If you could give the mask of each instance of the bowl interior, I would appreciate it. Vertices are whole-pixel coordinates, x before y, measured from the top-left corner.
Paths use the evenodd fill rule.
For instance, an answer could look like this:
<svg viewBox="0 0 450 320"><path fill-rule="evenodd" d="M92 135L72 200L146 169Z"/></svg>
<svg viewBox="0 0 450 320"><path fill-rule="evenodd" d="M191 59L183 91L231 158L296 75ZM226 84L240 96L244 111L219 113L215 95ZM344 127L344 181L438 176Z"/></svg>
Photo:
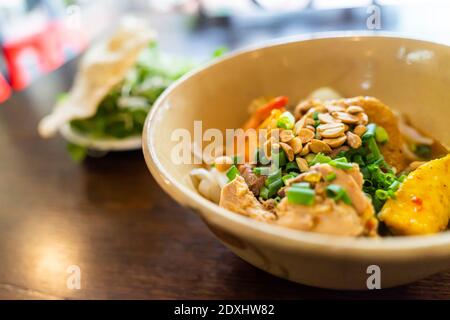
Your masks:
<svg viewBox="0 0 450 320"><path fill-rule="evenodd" d="M448 146L450 141L450 132L448 128L448 112L450 97L450 47L422 41L399 38L385 37L352 36L348 37L323 38L289 42L250 50L227 57L185 78L166 92L159 101L152 115L152 123L147 132L159 161L170 176L191 188L186 176L195 165L175 165L171 159L171 151L178 141L169 139L175 130L181 128L188 129L194 139L194 120L201 120L203 129L216 128L223 130L227 128L237 128L248 118L247 107L252 99L261 96L288 95L292 104L296 103L315 89L324 86L333 87L345 97L361 95L375 96L390 106L408 115L416 126L430 133Z"/></svg>

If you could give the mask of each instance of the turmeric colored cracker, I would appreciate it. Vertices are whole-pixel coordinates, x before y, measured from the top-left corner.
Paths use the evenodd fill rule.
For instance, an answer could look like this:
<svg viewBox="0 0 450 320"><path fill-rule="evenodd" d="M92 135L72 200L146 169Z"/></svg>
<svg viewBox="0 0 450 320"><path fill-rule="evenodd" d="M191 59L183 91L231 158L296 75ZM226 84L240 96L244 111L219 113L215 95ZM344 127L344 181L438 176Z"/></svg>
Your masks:
<svg viewBox="0 0 450 320"><path fill-rule="evenodd" d="M387 226L394 234L403 235L416 235L437 233L446 229L448 225L450 216L450 154L442 158L430 161L419 167L408 176L396 193L396 198L388 199L379 214L380 220L385 222Z"/></svg>
<svg viewBox="0 0 450 320"><path fill-rule="evenodd" d="M389 141L380 148L385 159L388 164L396 168L398 172L404 170L410 162L404 153L402 148L403 144L403 139L399 130L398 124L398 120L390 108L374 97L367 97L359 96L357 97L332 101L331 104L335 105L339 105L347 107L352 105L363 107L369 119L369 123L374 123L384 128L389 135Z"/></svg>

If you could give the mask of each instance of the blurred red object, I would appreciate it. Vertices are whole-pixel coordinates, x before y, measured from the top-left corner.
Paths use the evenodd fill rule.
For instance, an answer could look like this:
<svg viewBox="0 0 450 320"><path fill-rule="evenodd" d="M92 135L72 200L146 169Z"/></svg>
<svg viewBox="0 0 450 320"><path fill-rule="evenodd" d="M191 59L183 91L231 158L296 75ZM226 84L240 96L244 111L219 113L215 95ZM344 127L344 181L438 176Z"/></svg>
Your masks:
<svg viewBox="0 0 450 320"><path fill-rule="evenodd" d="M59 67L69 58L76 55L86 47L87 41L83 34L74 30L68 30L66 24L56 21L48 24L48 26L43 30L28 36L18 39L12 40L3 44L3 50L10 76L12 89L20 90L26 87L36 78L40 75L45 74Z"/></svg>
<svg viewBox="0 0 450 320"><path fill-rule="evenodd" d="M0 72L0 103L1 103L7 100L11 94L11 89L9 85Z"/></svg>

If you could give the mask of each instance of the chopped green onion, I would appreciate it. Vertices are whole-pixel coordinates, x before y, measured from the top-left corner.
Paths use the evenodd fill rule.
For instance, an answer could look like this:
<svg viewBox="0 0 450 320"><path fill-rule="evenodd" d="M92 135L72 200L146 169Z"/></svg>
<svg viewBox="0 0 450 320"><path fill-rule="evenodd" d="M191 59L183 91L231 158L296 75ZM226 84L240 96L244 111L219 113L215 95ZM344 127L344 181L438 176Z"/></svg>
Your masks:
<svg viewBox="0 0 450 320"><path fill-rule="evenodd" d="M386 173L385 174L385 180L386 184L390 185L389 186L395 182L397 178L396 177L393 173L388 173L390 172Z"/></svg>
<svg viewBox="0 0 450 320"><path fill-rule="evenodd" d="M388 189L394 191L395 193L396 189L397 191L400 185L400 182L397 180L395 180L389 187Z"/></svg>
<svg viewBox="0 0 450 320"><path fill-rule="evenodd" d="M277 121L277 126L281 128L289 130L293 128L295 123L295 119L291 112L287 111L286 111L280 115Z"/></svg>
<svg viewBox="0 0 450 320"><path fill-rule="evenodd" d="M288 189L286 193L288 201L295 204L308 205L313 205L315 200L315 191L312 189L307 188L295 187L293 186Z"/></svg>
<svg viewBox="0 0 450 320"><path fill-rule="evenodd" d="M375 136L376 125L373 123L366 125L367 130L362 136L362 140L364 141Z"/></svg>
<svg viewBox="0 0 450 320"><path fill-rule="evenodd" d="M313 116L312 116L314 120L319 120L318 116L319 114L319 112L318 111L314 111L313 114Z"/></svg>
<svg viewBox="0 0 450 320"><path fill-rule="evenodd" d="M227 176L229 180L230 181L234 180L237 175L239 175L239 171L235 165L232 165L228 170L226 173Z"/></svg>
<svg viewBox="0 0 450 320"><path fill-rule="evenodd" d="M287 180L294 178L294 175L288 174L287 174L283 176L282 179L283 182L286 186Z"/></svg>
<svg viewBox="0 0 450 320"><path fill-rule="evenodd" d="M290 187L303 188L310 188L310 184L307 182L298 182L300 183L295 183Z"/></svg>
<svg viewBox="0 0 450 320"><path fill-rule="evenodd" d="M282 149L278 149L280 150L273 150L272 153L271 157L272 165L275 168L279 168L285 166L288 161L287 157L285 153Z"/></svg>
<svg viewBox="0 0 450 320"><path fill-rule="evenodd" d="M389 198L389 193L386 191L381 189L377 189L379 190L376 190L375 195L379 200L385 200Z"/></svg>
<svg viewBox="0 0 450 320"><path fill-rule="evenodd" d="M384 199L382 202L380 199L375 196L375 197L372 198L372 203L376 211L376 212L380 211L384 203Z"/></svg>
<svg viewBox="0 0 450 320"><path fill-rule="evenodd" d="M329 197L336 201L342 200L342 201L347 204L351 206L352 202L346 191L342 186L334 184L331 184L325 188L328 196Z"/></svg>
<svg viewBox="0 0 450 320"><path fill-rule="evenodd" d="M267 188L270 184L279 179L281 179L281 168L277 170L269 175L265 181L265 186L267 186Z"/></svg>
<svg viewBox="0 0 450 320"><path fill-rule="evenodd" d="M371 163L378 160L382 159L382 155L378 147L375 139L373 138L375 137L372 137L367 140L367 146L370 152L370 154L367 158L370 164Z"/></svg>
<svg viewBox="0 0 450 320"><path fill-rule="evenodd" d="M310 166L320 163L327 163L331 161L332 159L328 156L327 156L322 153L318 153L310 160L312 161L308 161L308 159L306 159L308 162Z"/></svg>
<svg viewBox="0 0 450 320"><path fill-rule="evenodd" d="M285 167L286 172L290 173L291 171L295 171L299 172L300 171L298 166L296 162L297 161L291 161L286 164L286 169Z"/></svg>
<svg viewBox="0 0 450 320"><path fill-rule="evenodd" d="M265 170L262 168L266 168L264 167L255 167L252 169L253 173L255 173L257 175L262 175L262 172Z"/></svg>
<svg viewBox="0 0 450 320"><path fill-rule="evenodd" d="M393 190L389 190L387 191L390 198L396 199L395 191Z"/></svg>
<svg viewBox="0 0 450 320"><path fill-rule="evenodd" d="M365 164L365 163L362 156L359 154L355 154L353 157L353 162L357 163L360 166L364 166Z"/></svg>
<svg viewBox="0 0 450 320"><path fill-rule="evenodd" d="M363 186L365 187L369 187L373 186L373 185L372 181L368 179L364 179Z"/></svg>
<svg viewBox="0 0 450 320"><path fill-rule="evenodd" d="M378 143L383 143L381 144L387 143L389 139L389 135L388 134L384 128L380 126L377 126L375 130L375 138Z"/></svg>
<svg viewBox="0 0 450 320"><path fill-rule="evenodd" d="M328 174L325 178L326 181L330 182L336 179L336 173L334 172L332 172Z"/></svg>
<svg viewBox="0 0 450 320"><path fill-rule="evenodd" d="M253 170L254 173L258 175L269 175L270 171L270 168L268 167L254 167Z"/></svg>
<svg viewBox="0 0 450 320"><path fill-rule="evenodd" d="M261 198L264 198L262 199L267 200L269 197L269 191L267 187L263 186L260 190L259 194Z"/></svg>
<svg viewBox="0 0 450 320"><path fill-rule="evenodd" d="M339 169L348 170L353 168L353 165L345 160L345 162L338 159L331 160L328 164ZM339 158L342 159L346 159L344 158Z"/></svg>
<svg viewBox="0 0 450 320"><path fill-rule="evenodd" d="M360 170L364 178L366 179L370 178L370 173L367 167L361 167Z"/></svg>
<svg viewBox="0 0 450 320"><path fill-rule="evenodd" d="M268 197L271 198L276 195L279 189L284 186L284 184L281 178L279 178L271 183L267 188L268 188Z"/></svg>
<svg viewBox="0 0 450 320"><path fill-rule="evenodd" d="M340 151L337 155L337 157L343 157L347 158L348 154L348 151L345 151L344 150Z"/></svg>

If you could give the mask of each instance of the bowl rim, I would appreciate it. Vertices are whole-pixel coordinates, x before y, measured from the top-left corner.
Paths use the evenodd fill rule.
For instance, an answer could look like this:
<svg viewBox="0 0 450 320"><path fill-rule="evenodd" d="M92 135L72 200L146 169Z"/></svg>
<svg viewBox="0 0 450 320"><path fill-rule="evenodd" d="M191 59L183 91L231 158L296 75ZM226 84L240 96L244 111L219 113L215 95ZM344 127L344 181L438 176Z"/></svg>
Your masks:
<svg viewBox="0 0 450 320"><path fill-rule="evenodd" d="M258 221L238 214L221 207L205 198L198 193L179 182L168 173L160 161L154 147L152 131L153 124L157 118L158 113L167 97L182 83L218 64L256 51L294 43L338 38L355 41L362 39L381 38L419 42L429 45L436 45L450 49L449 45L444 42L430 41L418 38L413 38L390 32L323 32L278 38L266 41L234 51L201 66L187 73L168 87L155 102L147 116L143 131L142 148L147 165L158 183L170 196L174 196L173 188L177 189L177 195L183 198L184 203L195 202L197 208L211 212L218 215L232 225L239 225L245 227L247 231L258 237L263 241L267 241L274 245L280 245L286 248L293 249L307 248L313 250L320 248L329 252L342 252L349 256L365 257L369 258L379 254L395 258L410 257L413 252L415 257L446 256L450 253L450 231L431 235L378 238L358 238L329 235L290 229Z"/></svg>

